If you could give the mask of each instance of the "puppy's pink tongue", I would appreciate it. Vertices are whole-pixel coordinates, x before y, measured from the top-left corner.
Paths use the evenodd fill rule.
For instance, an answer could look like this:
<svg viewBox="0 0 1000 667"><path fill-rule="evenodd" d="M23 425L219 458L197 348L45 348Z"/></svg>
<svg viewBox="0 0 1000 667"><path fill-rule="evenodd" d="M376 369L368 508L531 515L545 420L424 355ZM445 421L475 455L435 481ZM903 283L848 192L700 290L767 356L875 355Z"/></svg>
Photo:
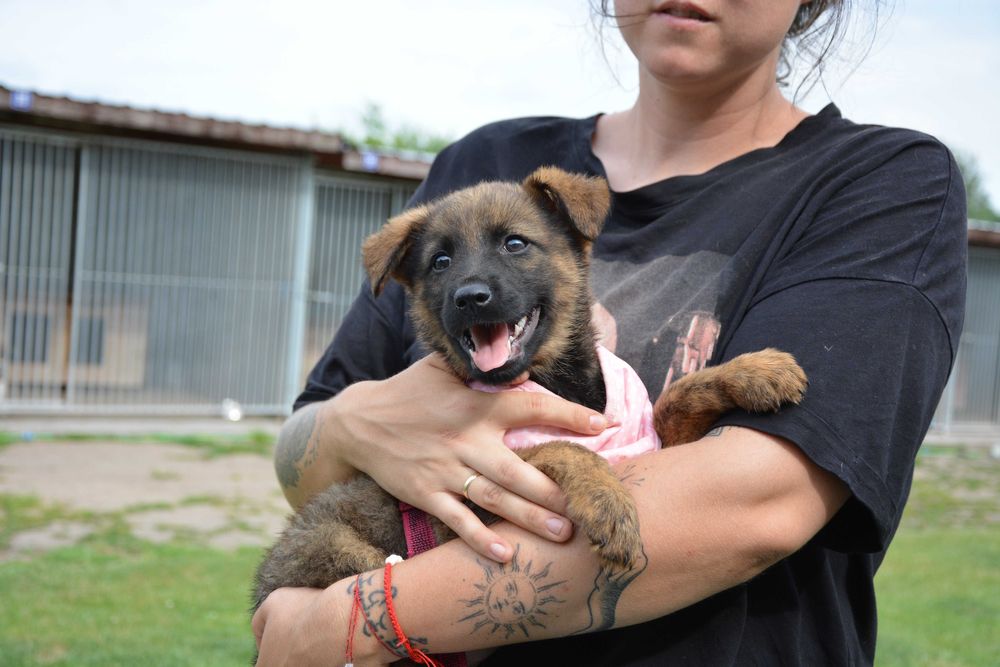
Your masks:
<svg viewBox="0 0 1000 667"><path fill-rule="evenodd" d="M472 337L476 348L472 355L474 364L483 372L487 372L502 366L507 362L510 356L510 339L507 325L502 323L490 325L476 325L471 328Z"/></svg>

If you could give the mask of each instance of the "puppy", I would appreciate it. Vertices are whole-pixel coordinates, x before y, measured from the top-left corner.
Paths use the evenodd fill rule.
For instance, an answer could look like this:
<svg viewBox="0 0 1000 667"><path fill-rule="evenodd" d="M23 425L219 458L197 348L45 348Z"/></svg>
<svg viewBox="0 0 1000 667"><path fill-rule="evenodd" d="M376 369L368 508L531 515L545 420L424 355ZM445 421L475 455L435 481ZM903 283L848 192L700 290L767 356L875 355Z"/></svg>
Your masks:
<svg viewBox="0 0 1000 667"><path fill-rule="evenodd" d="M418 337L445 358L456 375L470 383L504 386L528 371L531 379L562 397L602 412L608 400L592 327L588 272L591 246L600 231L611 202L606 181L543 166L521 183L482 183L395 216L363 245L364 263L376 296L393 277L407 290ZM254 597L255 609L278 586L325 587L342 578L381 567L388 554L407 553L398 503L364 474L320 494L297 513L258 569ZM653 409L655 429L666 447L699 439L722 413L737 406L752 411L776 410L785 402L799 402L806 386L806 377L790 355L766 349L687 376L672 384ZM519 455L553 479L567 495L569 519L589 538L603 566L628 569L642 556L635 505L603 457L579 445L558 440L517 451ZM432 519L438 544L455 536L442 523Z"/></svg>

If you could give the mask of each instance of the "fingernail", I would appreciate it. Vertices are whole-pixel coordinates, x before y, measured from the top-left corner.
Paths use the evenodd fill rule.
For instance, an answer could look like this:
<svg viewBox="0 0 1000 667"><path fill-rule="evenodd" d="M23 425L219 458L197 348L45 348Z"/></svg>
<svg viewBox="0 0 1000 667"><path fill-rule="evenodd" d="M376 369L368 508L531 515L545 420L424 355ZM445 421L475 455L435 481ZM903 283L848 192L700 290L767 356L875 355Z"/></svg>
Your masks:
<svg viewBox="0 0 1000 667"><path fill-rule="evenodd" d="M499 543L495 543L490 546L490 551L497 559L501 560L505 560L507 555L507 548L503 545Z"/></svg>
<svg viewBox="0 0 1000 667"><path fill-rule="evenodd" d="M561 536L565 526L565 521L555 518L551 518L546 520L546 525L550 532L557 537Z"/></svg>
<svg viewBox="0 0 1000 667"><path fill-rule="evenodd" d="M607 426L606 420L603 415L591 415L589 421L591 430L598 431L603 431Z"/></svg>

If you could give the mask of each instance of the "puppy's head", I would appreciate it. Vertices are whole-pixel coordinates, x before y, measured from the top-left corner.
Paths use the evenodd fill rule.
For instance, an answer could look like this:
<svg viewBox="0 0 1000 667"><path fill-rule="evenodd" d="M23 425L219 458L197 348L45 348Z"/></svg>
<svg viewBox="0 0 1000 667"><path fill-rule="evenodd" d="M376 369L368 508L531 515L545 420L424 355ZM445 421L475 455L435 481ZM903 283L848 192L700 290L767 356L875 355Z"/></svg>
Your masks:
<svg viewBox="0 0 1000 667"><path fill-rule="evenodd" d="M444 355L459 376L492 384L508 383L525 371L544 373L557 363L573 340L587 330L590 304L587 271L591 244L602 228L611 200L605 180L573 174L551 167L542 167L520 183L484 183L452 193L440 200L409 210L393 218L363 244L364 263L376 296L392 276L410 293L414 321L423 343Z"/></svg>

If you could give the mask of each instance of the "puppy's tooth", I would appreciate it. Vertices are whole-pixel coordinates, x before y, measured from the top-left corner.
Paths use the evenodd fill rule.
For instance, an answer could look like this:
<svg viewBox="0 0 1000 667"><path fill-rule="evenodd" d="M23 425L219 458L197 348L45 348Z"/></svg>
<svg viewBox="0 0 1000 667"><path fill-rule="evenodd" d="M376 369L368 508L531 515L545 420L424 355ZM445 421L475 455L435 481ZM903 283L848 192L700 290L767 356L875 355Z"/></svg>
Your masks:
<svg viewBox="0 0 1000 667"><path fill-rule="evenodd" d="M527 323L528 316L526 315L521 318L515 325L514 329L515 333L515 336L519 336L523 331Z"/></svg>

